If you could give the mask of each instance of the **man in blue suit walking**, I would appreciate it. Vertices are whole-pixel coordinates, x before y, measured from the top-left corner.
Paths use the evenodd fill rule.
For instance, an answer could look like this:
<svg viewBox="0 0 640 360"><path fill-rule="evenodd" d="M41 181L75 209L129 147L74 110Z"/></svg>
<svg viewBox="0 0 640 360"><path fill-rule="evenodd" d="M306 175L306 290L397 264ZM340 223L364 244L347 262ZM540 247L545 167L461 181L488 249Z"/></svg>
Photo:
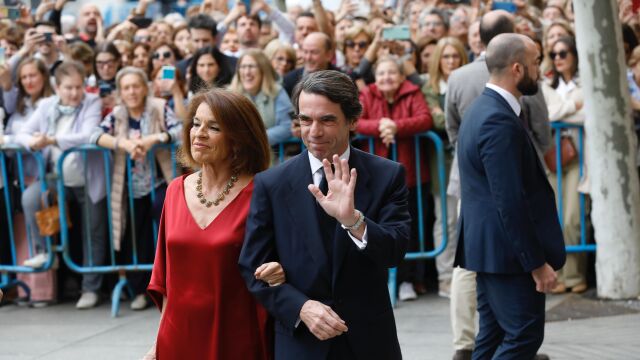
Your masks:
<svg viewBox="0 0 640 360"><path fill-rule="evenodd" d="M514 34L500 34L489 43L486 53L486 63L490 73L490 78L482 95L476 99L464 115L459 134L457 151L461 185L461 210L459 222L459 240L455 263L477 273L477 293L480 328L472 358L477 359L533 359L544 338L545 293L552 289L556 280L556 270L563 266L566 256L553 193L526 128L527 124L520 119L521 107L518 97L536 94L539 75L537 59L538 51L534 42L525 36Z"/></svg>
<svg viewBox="0 0 640 360"><path fill-rule="evenodd" d="M241 272L251 292L275 318L275 358L279 360L402 359L393 312L387 290L387 268L396 266L405 256L410 226L404 168L398 163L357 150L349 145L350 132L354 130L362 109L355 84L343 73L329 70L310 73L297 85L292 99L300 121L302 138L308 150L281 165L256 175L243 248L239 260ZM280 262L285 271L286 283L271 287L255 279L253 271L267 260Z"/></svg>

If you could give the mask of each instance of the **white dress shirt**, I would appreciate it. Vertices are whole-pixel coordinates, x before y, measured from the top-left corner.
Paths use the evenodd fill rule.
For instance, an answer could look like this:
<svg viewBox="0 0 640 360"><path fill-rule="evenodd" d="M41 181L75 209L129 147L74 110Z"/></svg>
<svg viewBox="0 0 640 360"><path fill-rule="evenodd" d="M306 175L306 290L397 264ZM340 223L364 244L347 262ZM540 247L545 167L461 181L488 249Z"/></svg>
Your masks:
<svg viewBox="0 0 640 360"><path fill-rule="evenodd" d="M518 100L513 94L506 90L496 85L491 83L486 83L486 87L496 91L499 95L505 99L514 112L518 117L520 116L521 108L520 102Z"/></svg>
<svg viewBox="0 0 640 360"><path fill-rule="evenodd" d="M323 166L322 161L313 156L310 151L308 153L309 159L314 185L319 186L323 176L322 173ZM365 226L363 235L361 240L359 240L352 235L348 230L347 233L353 241L357 247L361 250L365 249L367 242L367 234L366 221L363 226ZM350 154L350 147L348 146L345 152L339 156L342 161L343 159L348 161Z"/></svg>

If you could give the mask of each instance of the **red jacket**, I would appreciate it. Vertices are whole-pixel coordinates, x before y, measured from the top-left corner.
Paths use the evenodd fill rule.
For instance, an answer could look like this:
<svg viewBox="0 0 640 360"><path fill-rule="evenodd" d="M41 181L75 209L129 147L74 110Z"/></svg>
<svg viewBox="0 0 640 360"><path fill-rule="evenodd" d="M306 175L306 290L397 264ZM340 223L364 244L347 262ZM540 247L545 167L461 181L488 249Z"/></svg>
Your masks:
<svg viewBox="0 0 640 360"><path fill-rule="evenodd" d="M404 165L406 171L407 187L416 187L417 182L416 176L414 135L429 130L432 126L432 120L428 106L420 89L406 79L400 86L392 104L389 104L375 84L371 84L361 91L359 98L363 108L362 114L357 124L356 132L363 135L375 137L375 155L391 158L391 147L387 148L379 138L378 126L381 118L386 117L392 119L397 124L397 132L395 137L397 148L397 161ZM421 154L421 183L428 181L428 159ZM369 151L368 141L364 141L360 147L365 151Z"/></svg>

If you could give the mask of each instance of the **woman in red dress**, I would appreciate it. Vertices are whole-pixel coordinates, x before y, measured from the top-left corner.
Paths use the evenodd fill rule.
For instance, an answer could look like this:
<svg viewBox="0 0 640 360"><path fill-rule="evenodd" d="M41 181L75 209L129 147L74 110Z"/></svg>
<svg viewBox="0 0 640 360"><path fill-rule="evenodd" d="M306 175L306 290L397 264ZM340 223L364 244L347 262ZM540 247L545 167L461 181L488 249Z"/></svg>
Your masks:
<svg viewBox="0 0 640 360"><path fill-rule="evenodd" d="M156 258L148 291L162 313L156 343L144 358L174 359L273 359L273 327L266 312L249 293L240 274L237 263L244 238L245 224L253 188L253 175L269 167L270 157L265 128L258 112L248 98L222 90L212 90L195 96L190 105L189 116L184 124L182 154L184 163L200 171L175 179L168 187L159 229ZM269 263L256 270L257 278L276 286L284 281L284 274L278 263Z"/></svg>

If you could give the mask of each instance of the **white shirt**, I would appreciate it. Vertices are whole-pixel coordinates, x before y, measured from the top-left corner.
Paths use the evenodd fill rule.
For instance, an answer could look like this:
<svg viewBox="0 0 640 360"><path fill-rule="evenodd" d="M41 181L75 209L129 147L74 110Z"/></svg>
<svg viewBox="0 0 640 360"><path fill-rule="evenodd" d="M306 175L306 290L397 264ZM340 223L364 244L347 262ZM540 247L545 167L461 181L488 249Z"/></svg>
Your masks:
<svg viewBox="0 0 640 360"><path fill-rule="evenodd" d="M486 87L491 89L497 92L500 96L504 98L517 116L519 117L521 112L521 107L520 103L516 97L508 91L496 85L491 83L486 83Z"/></svg>
<svg viewBox="0 0 640 360"><path fill-rule="evenodd" d="M322 170L323 166L322 161L318 159L309 152L308 153L309 159L314 185L318 186L322 180ZM366 221L364 225L364 233L361 240L359 240L353 236L348 230L347 233L353 241L357 247L361 250L365 249L367 242L367 232ZM350 148L348 145L346 151L340 155L340 159L348 161L350 154Z"/></svg>
<svg viewBox="0 0 640 360"><path fill-rule="evenodd" d="M556 89L555 89L558 94L564 99L566 99L568 94L577 87L576 83L572 80L574 79L569 80L569 82L565 82L563 78L559 77L558 85Z"/></svg>

